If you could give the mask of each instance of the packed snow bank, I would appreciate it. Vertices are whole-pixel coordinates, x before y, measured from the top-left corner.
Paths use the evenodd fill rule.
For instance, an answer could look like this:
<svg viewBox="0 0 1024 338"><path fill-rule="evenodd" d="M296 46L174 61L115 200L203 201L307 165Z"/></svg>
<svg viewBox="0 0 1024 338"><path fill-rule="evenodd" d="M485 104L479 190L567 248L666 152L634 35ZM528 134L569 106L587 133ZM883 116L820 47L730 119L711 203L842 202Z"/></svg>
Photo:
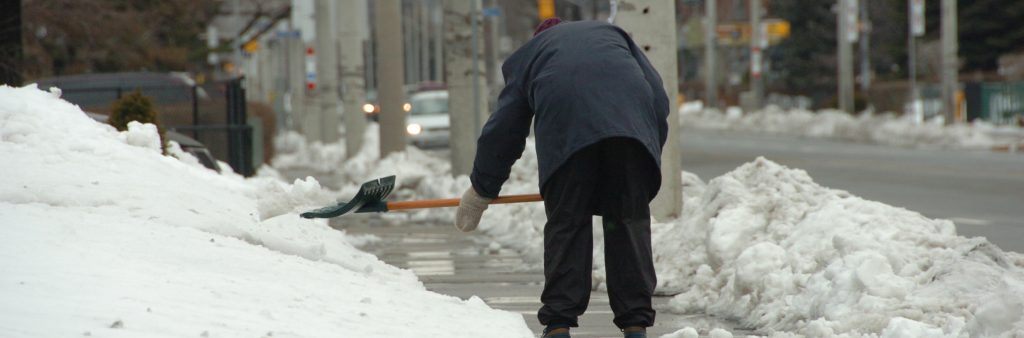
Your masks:
<svg viewBox="0 0 1024 338"><path fill-rule="evenodd" d="M932 220L914 212L855 197L846 192L820 187L803 170L791 169L761 158L702 185L690 185L683 219L654 226L654 249L660 289L682 292L670 302L676 311L705 313L737 319L744 325L763 331L779 331L779 335L840 336L880 335L894 337L1024 336L1024 255L1004 252L983 239L956 236L954 223L944 220Z"/></svg>
<svg viewBox="0 0 1024 338"><path fill-rule="evenodd" d="M1017 147L1024 142L1024 129L1010 126L996 126L982 121L944 126L940 118L919 123L909 116L897 116L891 113L881 114L864 113L856 116L832 109L827 109L816 112L802 109L782 110L775 106L769 106L764 109L744 114L740 109L733 107L723 112L716 109L705 109L700 101L682 105L679 110L682 126L716 130L731 130L825 138L908 147L926 147L960 149L989 149L1001 147Z"/></svg>
<svg viewBox="0 0 1024 338"><path fill-rule="evenodd" d="M33 86L18 88L0 86L0 157L4 158L0 183L0 313L0 335L7 337L67 336L276 336L299 337L332 335L386 337L445 336L456 330L467 335L489 337L531 337L521 315L489 309L480 299L461 300L427 291L411 272L386 265L373 256L354 249L351 237L328 227L325 222L300 219L292 210L303 204L319 205L330 199L313 179L286 184L275 179L273 171L264 171L262 177L247 180L227 172L225 176L160 154L153 126L139 124L122 133L88 118L79 108Z"/></svg>

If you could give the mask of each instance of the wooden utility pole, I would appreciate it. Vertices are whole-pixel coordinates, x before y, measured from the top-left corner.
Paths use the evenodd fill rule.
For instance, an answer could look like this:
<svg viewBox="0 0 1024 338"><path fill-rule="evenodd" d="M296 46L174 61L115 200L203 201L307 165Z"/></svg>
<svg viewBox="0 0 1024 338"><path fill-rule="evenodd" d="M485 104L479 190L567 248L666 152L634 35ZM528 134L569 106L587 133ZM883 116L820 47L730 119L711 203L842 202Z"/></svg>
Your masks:
<svg viewBox="0 0 1024 338"><path fill-rule="evenodd" d="M338 6L339 28L338 39L341 48L340 52L341 78L343 93L345 134L346 156L350 158L357 154L362 146L366 120L362 107L365 101L365 69L363 61L363 55L364 32L366 28L367 4L365 0L356 0L345 6Z"/></svg>
<svg viewBox="0 0 1024 338"><path fill-rule="evenodd" d="M381 108L380 117L380 152L382 157L394 152L404 151L406 144L406 115L402 108L404 101L403 89L404 77L404 66L402 28L402 12L400 0L377 0L376 5L376 35L377 49L376 56L378 68L378 96Z"/></svg>
<svg viewBox="0 0 1024 338"><path fill-rule="evenodd" d="M676 104L678 89L676 23L675 17L676 9L675 0L619 0L615 22L630 34L638 46L644 50L647 56L662 78L670 103L668 139L662 151L662 188L653 202L652 215L658 219L663 220L679 217L682 209L681 158L678 111Z"/></svg>
<svg viewBox="0 0 1024 338"><path fill-rule="evenodd" d="M452 170L454 176L470 174L476 151L476 141L479 130L482 126L482 114L487 110L487 84L483 77L482 49L478 41L481 35L475 32L478 27L480 0L444 0L444 30L446 75L449 93L449 105L451 134L450 138Z"/></svg>

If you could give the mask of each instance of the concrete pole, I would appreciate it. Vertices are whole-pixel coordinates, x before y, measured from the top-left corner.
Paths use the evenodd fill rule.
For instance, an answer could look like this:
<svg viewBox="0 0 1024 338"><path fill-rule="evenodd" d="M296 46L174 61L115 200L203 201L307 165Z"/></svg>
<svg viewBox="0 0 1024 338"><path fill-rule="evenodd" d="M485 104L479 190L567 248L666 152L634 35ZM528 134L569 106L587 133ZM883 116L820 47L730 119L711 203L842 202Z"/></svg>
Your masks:
<svg viewBox="0 0 1024 338"><path fill-rule="evenodd" d="M305 121L306 103L305 73L305 45L303 40L300 36L288 37L287 44L288 82L289 100L289 117L288 122L290 129L304 133L305 131L303 121ZM299 28L295 21L291 21L291 31L297 31Z"/></svg>
<svg viewBox="0 0 1024 338"><path fill-rule="evenodd" d="M941 73L942 85L942 104L946 125L954 123L954 113L957 108L955 95L959 88L957 81L958 65L957 54L958 50L957 23L957 5L956 0L942 0L941 5L941 13L942 17L941 24L941 59L942 69Z"/></svg>
<svg viewBox="0 0 1024 338"><path fill-rule="evenodd" d="M344 120L346 132L346 157L350 158L357 154L362 146L366 120L362 107L365 100L365 70L363 62L363 30L366 24L367 10L367 2L363 0L355 0L345 6L339 6L339 29L338 38L341 48L340 58L341 70L341 81L343 90Z"/></svg>
<svg viewBox="0 0 1024 338"><path fill-rule="evenodd" d="M440 0L434 0L435 5L432 15L434 22L433 33L434 31L434 37L433 41L434 45L434 53L433 72L434 76L432 80L440 82L445 82L444 71L444 66L445 62L444 55L444 21L443 12L444 8Z"/></svg>
<svg viewBox="0 0 1024 338"><path fill-rule="evenodd" d="M317 0L315 4L316 38L316 61L317 83L315 92L317 105L316 110L319 118L314 120L318 123L318 138L314 139L326 143L335 142L340 138L339 129L341 120L339 115L337 46L334 26L333 9L335 2L327 0Z"/></svg>
<svg viewBox="0 0 1024 338"><path fill-rule="evenodd" d="M404 101L402 85L404 76L402 38L402 17L401 0L377 0L376 5L376 32L377 50L376 55L378 67L378 95L381 107L380 120L380 148L381 158L391 153L404 151L406 146L406 116L402 108Z"/></svg>
<svg viewBox="0 0 1024 338"><path fill-rule="evenodd" d="M864 95L867 95L872 79L872 75L870 55L870 36L872 28L872 24L870 20L868 6L870 0L860 0L860 17L864 28L860 35L859 45L860 49L860 80L861 90Z"/></svg>
<svg viewBox="0 0 1024 338"><path fill-rule="evenodd" d="M704 76L705 86L705 107L717 107L718 98L717 97L717 89L718 89L716 68L717 60L717 0L706 0L705 5L705 34L704 38L705 46L705 72Z"/></svg>
<svg viewBox="0 0 1024 338"><path fill-rule="evenodd" d="M919 32L915 32L915 0L908 0L908 38L907 42L908 56L908 66L910 89L909 99L911 104L911 113L914 114L914 118L917 123L921 123L923 118L922 110L920 106L920 99L917 86L917 76L916 72L917 68L916 61L916 38ZM923 27L923 22L918 26ZM923 6L923 0L919 2ZM918 18L923 19L923 15Z"/></svg>
<svg viewBox="0 0 1024 338"><path fill-rule="evenodd" d="M479 8L479 0L444 0L444 35L446 74L449 93L449 104L451 133L450 137L452 170L454 176L470 174L476 150L476 137L482 122L478 122L480 113L486 110L487 100L482 94L487 92L486 81L480 78L484 73L480 62L474 62L474 53L477 59L481 58L480 48L475 48L474 38L479 36L473 32L474 17L480 13L474 9Z"/></svg>
<svg viewBox="0 0 1024 338"><path fill-rule="evenodd" d="M661 76L670 101L668 122L669 134L662 153L662 188L652 204L652 215L660 221L679 217L682 209L681 161L680 132L676 99L678 92L676 22L676 8L674 0L618 0L618 11L615 21L634 38L636 44L643 49L651 62Z"/></svg>
<svg viewBox="0 0 1024 338"><path fill-rule="evenodd" d="M416 70L417 64L416 59L415 36L414 32L415 22L411 6L405 6L400 4L401 8L402 26L402 39L403 43L405 72L404 75L404 84L411 84L416 83L418 74Z"/></svg>
<svg viewBox="0 0 1024 338"><path fill-rule="evenodd" d="M851 41L849 39L849 33L850 27L853 23L850 22L848 0L838 0L836 5L837 11L837 23L838 75L837 97L839 105L838 109L850 113L854 113L854 95L853 62Z"/></svg>
<svg viewBox="0 0 1024 338"><path fill-rule="evenodd" d="M431 5L434 3L427 1L419 1L419 24L417 32L420 41L419 46L419 61L420 81L426 81L430 80L430 57L431 55L429 50L430 44L430 21Z"/></svg>
<svg viewBox="0 0 1024 338"><path fill-rule="evenodd" d="M750 19L751 35L750 42L751 80L752 105L756 111L762 108L764 93L763 68L763 48L765 47L762 40L763 35L761 24L762 13L761 6L762 0L749 0L750 8Z"/></svg>

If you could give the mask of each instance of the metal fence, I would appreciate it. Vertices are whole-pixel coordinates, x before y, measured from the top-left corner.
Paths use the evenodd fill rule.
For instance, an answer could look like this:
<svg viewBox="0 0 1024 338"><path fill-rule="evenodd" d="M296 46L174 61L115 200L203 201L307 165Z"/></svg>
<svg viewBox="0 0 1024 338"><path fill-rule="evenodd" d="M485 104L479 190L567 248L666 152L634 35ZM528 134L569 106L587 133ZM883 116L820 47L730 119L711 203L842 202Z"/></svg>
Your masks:
<svg viewBox="0 0 1024 338"><path fill-rule="evenodd" d="M213 82L201 85L174 85L154 84L99 86L71 86L62 89L62 98L80 106L85 110L97 113L108 114L113 103L123 95L135 90L152 99L156 110L160 113L160 121L165 129L187 134L206 146L214 157L229 164L235 172L248 177L255 173L253 154L253 128L247 120L246 90L242 87L243 77L228 80Z"/></svg>
<svg viewBox="0 0 1024 338"><path fill-rule="evenodd" d="M1016 82L982 83L965 83L964 90L967 108L967 116L969 120L980 118L996 124L1006 124L1017 123L1024 115L1024 81Z"/></svg>

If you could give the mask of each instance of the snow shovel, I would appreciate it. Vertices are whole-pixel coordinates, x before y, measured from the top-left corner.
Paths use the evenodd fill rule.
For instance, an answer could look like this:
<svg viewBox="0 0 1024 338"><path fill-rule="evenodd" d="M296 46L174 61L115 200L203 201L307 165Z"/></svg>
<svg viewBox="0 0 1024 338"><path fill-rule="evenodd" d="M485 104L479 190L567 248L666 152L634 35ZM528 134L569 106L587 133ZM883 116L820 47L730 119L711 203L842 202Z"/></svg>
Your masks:
<svg viewBox="0 0 1024 338"><path fill-rule="evenodd" d="M448 207L458 207L460 198L389 202L385 200L393 190L395 182L395 175L382 178L372 180L363 184L353 199L346 203L344 202L299 214L304 218L332 218L351 212L359 213L378 212L385 212L399 210ZM530 194L528 195L520 195L500 196L489 203L491 204L501 204L543 201L539 194Z"/></svg>

